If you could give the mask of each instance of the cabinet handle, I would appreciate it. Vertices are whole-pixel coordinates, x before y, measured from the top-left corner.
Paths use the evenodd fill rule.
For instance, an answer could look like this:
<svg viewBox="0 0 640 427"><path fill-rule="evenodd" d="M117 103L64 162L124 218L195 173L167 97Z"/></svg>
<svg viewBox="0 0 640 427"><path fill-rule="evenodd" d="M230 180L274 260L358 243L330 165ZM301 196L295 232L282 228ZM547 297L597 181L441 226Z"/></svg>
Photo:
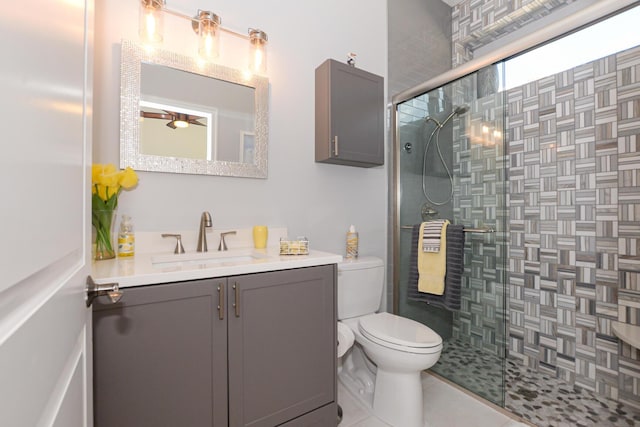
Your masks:
<svg viewBox="0 0 640 427"><path fill-rule="evenodd" d="M219 314L219 320L223 320L224 318L224 306L225 302L224 297L224 288L223 284L219 284L217 288L219 299L219 303L217 307Z"/></svg>
<svg viewBox="0 0 640 427"><path fill-rule="evenodd" d="M336 157L339 156L338 138L338 137L336 134L333 138L334 150L334 154Z"/></svg>
<svg viewBox="0 0 640 427"><path fill-rule="evenodd" d="M240 308L239 291L239 287L236 282L235 284L234 282L233 288L235 292L235 298L233 306L235 310L235 315L236 317L240 317Z"/></svg>

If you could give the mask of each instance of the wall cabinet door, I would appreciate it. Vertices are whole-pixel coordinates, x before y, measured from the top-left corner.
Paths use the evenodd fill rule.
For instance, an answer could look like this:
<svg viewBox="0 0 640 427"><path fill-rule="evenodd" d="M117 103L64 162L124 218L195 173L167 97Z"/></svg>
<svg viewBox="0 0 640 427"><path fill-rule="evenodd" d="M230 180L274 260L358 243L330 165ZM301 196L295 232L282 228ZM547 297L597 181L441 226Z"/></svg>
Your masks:
<svg viewBox="0 0 640 427"><path fill-rule="evenodd" d="M95 427L124 427L227 426L227 352L226 319L221 320L218 309L220 287L223 292L226 280L209 279L197 281L125 289L122 299L118 304L109 304L102 298L94 302L93 328L94 332L94 379Z"/></svg>
<svg viewBox="0 0 640 427"><path fill-rule="evenodd" d="M336 368L335 265L322 266L233 277L228 282L230 309L228 320L229 354L229 406L230 426L273 427L329 404L335 404L336 388Z"/></svg>
<svg viewBox="0 0 640 427"><path fill-rule="evenodd" d="M315 91L316 143L315 156L316 162L320 162L365 167L370 167L384 164L384 82L382 77L334 60L327 60L316 69L316 82Z"/></svg>

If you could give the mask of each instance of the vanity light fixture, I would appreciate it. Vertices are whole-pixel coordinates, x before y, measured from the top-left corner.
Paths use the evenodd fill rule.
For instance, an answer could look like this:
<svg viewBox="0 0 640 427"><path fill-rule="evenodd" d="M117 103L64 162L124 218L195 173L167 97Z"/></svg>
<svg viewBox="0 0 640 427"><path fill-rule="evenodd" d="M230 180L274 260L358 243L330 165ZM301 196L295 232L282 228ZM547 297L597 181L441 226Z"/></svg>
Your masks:
<svg viewBox="0 0 640 427"><path fill-rule="evenodd" d="M220 40L220 32L225 32L249 41L249 72L256 74L266 74L266 64L267 54L266 50L268 38L264 31L257 29L249 28L248 35L222 27L220 16L210 11L198 10L196 16L192 17L166 8L165 0L138 0L140 5L140 19L139 24L140 36L144 44L156 44L162 42L163 38L162 32L163 28L162 11L177 17L189 20L193 30L198 36L198 54L205 61L213 61L219 56Z"/></svg>
<svg viewBox="0 0 640 427"><path fill-rule="evenodd" d="M164 21L162 13L165 2L164 0L140 0L139 11L139 28L140 36L144 43L151 44L161 43L163 39L163 25Z"/></svg>

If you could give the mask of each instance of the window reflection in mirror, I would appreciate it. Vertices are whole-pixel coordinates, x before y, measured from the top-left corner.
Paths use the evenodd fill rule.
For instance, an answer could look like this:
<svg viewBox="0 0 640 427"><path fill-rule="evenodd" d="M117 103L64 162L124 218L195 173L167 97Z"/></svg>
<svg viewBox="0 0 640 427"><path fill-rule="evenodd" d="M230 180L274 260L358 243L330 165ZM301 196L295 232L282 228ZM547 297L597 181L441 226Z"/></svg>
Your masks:
<svg viewBox="0 0 640 427"><path fill-rule="evenodd" d="M253 156L245 156L244 141L246 134L253 134L255 127L254 88L228 82L156 64L141 63L141 83L140 104L141 116L140 149L143 154L235 162L253 163ZM177 121L180 115L184 120Z"/></svg>
<svg viewBox="0 0 640 427"><path fill-rule="evenodd" d="M140 154L185 158L213 160L213 155L215 148L216 121L211 118L216 116L216 111L201 111L179 107L173 102L169 100L164 102L152 102L141 99L140 104Z"/></svg>

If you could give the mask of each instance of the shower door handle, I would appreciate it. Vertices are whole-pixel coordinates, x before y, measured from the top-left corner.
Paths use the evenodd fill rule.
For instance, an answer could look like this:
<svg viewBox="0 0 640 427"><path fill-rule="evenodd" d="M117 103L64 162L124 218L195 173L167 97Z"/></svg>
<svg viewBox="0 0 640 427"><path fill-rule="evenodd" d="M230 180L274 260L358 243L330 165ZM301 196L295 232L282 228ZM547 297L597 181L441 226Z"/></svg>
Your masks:
<svg viewBox="0 0 640 427"><path fill-rule="evenodd" d="M336 158L339 154L338 140L338 136L336 134L333 138L334 154L334 155Z"/></svg>

